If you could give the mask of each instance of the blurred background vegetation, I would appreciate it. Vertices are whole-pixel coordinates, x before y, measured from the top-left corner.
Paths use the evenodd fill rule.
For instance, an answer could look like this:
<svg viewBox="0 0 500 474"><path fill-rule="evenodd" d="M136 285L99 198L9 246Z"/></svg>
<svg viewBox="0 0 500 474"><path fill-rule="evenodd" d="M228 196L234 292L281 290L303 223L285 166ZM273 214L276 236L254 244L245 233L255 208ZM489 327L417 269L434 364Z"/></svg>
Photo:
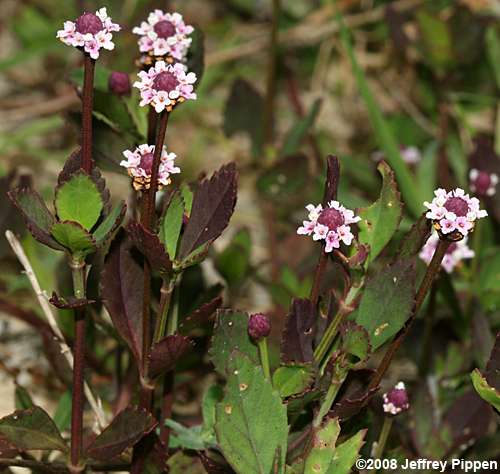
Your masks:
<svg viewBox="0 0 500 474"><path fill-rule="evenodd" d="M340 0L335 4L328 0L194 0L175 1L125 0L80 1L40 0L0 0L0 173L3 177L0 216L0 309L8 314L11 302L38 313L27 279L22 276L2 234L8 228L23 232L3 194L10 181L31 180L50 202L59 169L78 143L79 84L82 55L56 40L55 35L65 19L75 19L83 5L89 11L106 5L110 16L124 27L115 37L117 49L100 55L96 86L95 157L105 174L114 200L130 196L130 180L119 164L122 151L143 142L146 121L136 95L121 101L107 95L107 74L114 69L136 75L137 38L130 32L154 7L178 11L204 33L204 70L197 99L177 109L167 132L167 147L178 155L184 181L189 181L234 159L240 171L238 206L228 231L217 245L209 262L188 272L183 284L192 295L219 282L227 287L225 302L249 311L264 310L274 313L276 334L292 297L307 296L318 249L294 233L304 216L304 205L321 200L325 158L330 152L341 157L342 173L339 198L348 208L362 207L377 199L381 182L374 157L381 151L396 172L406 206L401 231L408 229L436 187L468 187L468 171L475 167L500 174L500 26L500 3L496 0ZM484 203L491 216L472 243L478 257L458 271L453 281L446 279L439 297L437 320L446 325L471 316L476 332L460 346L451 345L441 364L449 357L474 357L481 368L493 344L493 335L500 325L500 259L497 221L500 217L499 193ZM0 340L7 343L0 352L4 372L25 384L41 381L39 391L54 388L58 382L44 377L47 369L35 355L44 351L31 331L12 332L3 325ZM63 255L44 249L25 233L23 242L39 278L48 293L64 284ZM422 160L409 166L401 159L400 147L418 147ZM71 317L59 316L67 334L71 334ZM96 346L96 357L104 357L109 348ZM195 53L203 54L201 38L197 38ZM470 356L456 349L477 347ZM415 364L400 369L415 374ZM277 33L275 44L271 47L273 27ZM200 57L194 62L201 73ZM477 312L471 302L480 302Z"/></svg>

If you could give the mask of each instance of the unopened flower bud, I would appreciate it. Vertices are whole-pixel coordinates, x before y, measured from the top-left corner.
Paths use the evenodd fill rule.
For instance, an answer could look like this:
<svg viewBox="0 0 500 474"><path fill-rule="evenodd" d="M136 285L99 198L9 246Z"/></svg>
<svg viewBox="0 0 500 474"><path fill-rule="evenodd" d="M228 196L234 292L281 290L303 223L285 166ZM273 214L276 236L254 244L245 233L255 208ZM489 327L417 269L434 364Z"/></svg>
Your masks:
<svg viewBox="0 0 500 474"><path fill-rule="evenodd" d="M271 325L269 319L265 314L261 313L257 313L250 316L248 324L248 334L253 340L258 341L266 337L270 334L271 329Z"/></svg>
<svg viewBox="0 0 500 474"><path fill-rule="evenodd" d="M393 389L383 395L383 409L386 414L396 415L404 411L408 410L410 406L407 392L405 386L403 382L399 382Z"/></svg>
<svg viewBox="0 0 500 474"><path fill-rule="evenodd" d="M130 95L131 91L131 87L130 80L128 74L122 72L114 71L109 75L108 85L110 92L120 96Z"/></svg>

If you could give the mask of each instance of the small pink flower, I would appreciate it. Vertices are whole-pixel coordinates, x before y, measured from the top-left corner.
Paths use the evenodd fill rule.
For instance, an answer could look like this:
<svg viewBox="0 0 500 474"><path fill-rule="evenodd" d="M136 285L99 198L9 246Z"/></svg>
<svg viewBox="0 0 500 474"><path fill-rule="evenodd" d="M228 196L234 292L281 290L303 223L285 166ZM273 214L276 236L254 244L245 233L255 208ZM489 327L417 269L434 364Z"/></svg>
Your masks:
<svg viewBox="0 0 500 474"><path fill-rule="evenodd" d="M127 160L121 160L120 165L126 168L128 173L133 179L133 187L137 190L149 189L150 185L155 145L142 144L133 151L125 150L123 154ZM168 153L164 146L162 153L158 177L158 184L161 186L170 184L171 180L169 175L181 173L180 168L175 166L175 160L177 157L175 153Z"/></svg>
<svg viewBox="0 0 500 474"><path fill-rule="evenodd" d="M163 57L170 62L169 58L178 61L184 61L192 41L188 36L194 31L193 27L184 23L182 15L178 13L164 13L162 10L156 9L149 16L147 22L143 21L140 26L133 29L133 33L139 35L138 45L141 52Z"/></svg>
<svg viewBox="0 0 500 474"><path fill-rule="evenodd" d="M106 8L102 8L94 14L88 12L81 15L75 22L69 21L65 21L62 30L57 31L57 37L64 43L71 46L83 49L93 59L98 59L100 49L113 50L115 45L112 40L113 37L112 32L121 30L120 26L112 21L107 14Z"/></svg>
<svg viewBox="0 0 500 474"><path fill-rule="evenodd" d="M388 392L383 394L383 406L384 412L392 415L396 415L404 411L408 410L410 406L407 392L405 386L404 382L399 382L393 389Z"/></svg>
<svg viewBox="0 0 500 474"><path fill-rule="evenodd" d="M460 188L456 188L455 190L448 192L443 189L438 189L434 192L435 196L432 202L424 202L424 206L430 210L426 213L426 217L432 220L436 228L444 234L449 234L456 231L462 236L466 236L473 228L476 220L487 216L487 212L479 208L480 204L478 198L472 198Z"/></svg>
<svg viewBox="0 0 500 474"><path fill-rule="evenodd" d="M469 248L467 244L467 237L457 242L454 242L450 244L442 261L441 265L447 273L451 273L456 266L460 264L462 260L472 258L475 256L474 251ZM433 233L429 238L419 254L419 257L428 265L432 258L439 242L439 237L437 233Z"/></svg>
<svg viewBox="0 0 500 474"><path fill-rule="evenodd" d="M493 173L489 173L485 171L481 171L476 169L471 169L469 174L470 186L471 191L481 196L491 196L495 195L496 191L496 186L499 180L497 174Z"/></svg>
<svg viewBox="0 0 500 474"><path fill-rule="evenodd" d="M403 160L408 164L416 164L421 161L421 155L420 151L417 147L413 146L400 146L400 153ZM374 152L373 152L371 156L374 161L378 162L385 159L385 153L379 150Z"/></svg>
<svg viewBox="0 0 500 474"><path fill-rule="evenodd" d="M196 100L196 95L193 91L193 85L197 80L196 75L192 72L187 73L184 65L178 62L174 65L168 64L163 61L159 61L147 71L141 71L138 75L141 80L132 85L140 90L141 98L140 106L152 105L158 114L164 110L171 111L178 103L182 103L186 100Z"/></svg>
<svg viewBox="0 0 500 474"><path fill-rule="evenodd" d="M346 245L351 245L354 237L351 231L350 225L359 221L361 217L356 217L353 211L345 208L337 201L331 201L325 209L320 205L316 206L309 204L306 208L308 212L308 220L303 221L303 225L296 230L299 235L312 235L314 241L325 240L325 252L329 253L334 249L340 247L341 241Z"/></svg>

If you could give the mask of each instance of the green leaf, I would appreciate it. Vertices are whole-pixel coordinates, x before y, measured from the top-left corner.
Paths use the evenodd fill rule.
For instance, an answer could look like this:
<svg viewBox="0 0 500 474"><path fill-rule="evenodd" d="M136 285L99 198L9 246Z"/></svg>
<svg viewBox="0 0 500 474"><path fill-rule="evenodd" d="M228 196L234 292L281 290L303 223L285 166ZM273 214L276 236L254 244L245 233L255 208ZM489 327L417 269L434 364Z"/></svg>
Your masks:
<svg viewBox="0 0 500 474"><path fill-rule="evenodd" d="M202 450L208 447L202 436L202 426L200 425L190 427L186 427L179 423L171 419L168 419L164 421L167 427L171 428L172 432L169 442L169 448L172 449L179 448L194 450Z"/></svg>
<svg viewBox="0 0 500 474"><path fill-rule="evenodd" d="M207 474L200 460L198 455L194 454L189 454L183 451L179 451L169 457L167 462L169 474ZM161 472L165 472L163 469Z"/></svg>
<svg viewBox="0 0 500 474"><path fill-rule="evenodd" d="M490 386L485 378L477 368L471 374L471 378L475 389L480 396L487 402L493 406L497 411L500 411L500 393L495 388Z"/></svg>
<svg viewBox="0 0 500 474"><path fill-rule="evenodd" d="M358 223L359 229L359 241L370 246L370 252L367 260L367 264L373 261L380 253L398 229L403 207L394 177L394 174L388 165L382 161L378 166L378 170L382 176L383 181L379 199L369 207L360 209L358 215L363 219Z"/></svg>
<svg viewBox="0 0 500 474"><path fill-rule="evenodd" d="M210 360L214 364L216 371L222 375L226 375L230 356L235 349L246 355L252 362L259 363L259 355L257 346L252 342L247 333L248 317L246 313L229 310L218 310L213 332L213 336L209 353Z"/></svg>
<svg viewBox="0 0 500 474"><path fill-rule="evenodd" d="M73 253L87 254L96 249L95 242L90 233L77 223L69 221L55 223L52 227L51 232L54 238L61 244L67 248Z"/></svg>
<svg viewBox="0 0 500 474"><path fill-rule="evenodd" d="M77 222L85 229L90 230L97 221L103 208L103 203L101 195L96 185L88 175L82 172L77 172L70 179L57 189L55 199L55 206L57 214L60 220L65 220Z"/></svg>
<svg viewBox="0 0 500 474"><path fill-rule="evenodd" d="M165 246L168 254L171 260L174 260L176 256L178 242L183 222L184 206L183 198L179 192L175 192L159 224L159 236L160 240Z"/></svg>
<svg viewBox="0 0 500 474"><path fill-rule="evenodd" d="M203 398L202 407L203 422L202 431L204 437L208 439L209 438L215 438L215 434L216 410L216 405L222 400L223 396L223 388L219 385L212 385L206 392Z"/></svg>
<svg viewBox="0 0 500 474"><path fill-rule="evenodd" d="M493 69L495 76L497 86L500 90L500 34L493 24L487 28L485 37L486 41L487 53L490 64Z"/></svg>
<svg viewBox="0 0 500 474"><path fill-rule="evenodd" d="M373 349L375 350L397 333L402 327L410 315L413 306L415 294L415 267L413 259L406 259L386 267L373 276L367 281L359 307L350 317L358 324L364 327L368 332Z"/></svg>
<svg viewBox="0 0 500 474"><path fill-rule="evenodd" d="M366 361L371 353L371 348L369 335L365 328L350 321L346 321L340 329L342 342L341 347L342 352L354 356L361 362Z"/></svg>
<svg viewBox="0 0 500 474"><path fill-rule="evenodd" d="M314 378L314 371L312 366L308 364L298 364L296 365L292 365L279 367L273 374L273 385L279 392L282 398L301 393L309 387Z"/></svg>
<svg viewBox="0 0 500 474"><path fill-rule="evenodd" d="M453 53L451 33L448 26L448 22L439 18L436 13L434 15L421 8L417 13L416 17L421 35L423 50L423 57L433 66L440 70L449 66L453 61Z"/></svg>
<svg viewBox="0 0 500 474"><path fill-rule="evenodd" d="M306 137L312 126L313 126L320 111L321 105L321 99L316 99L313 104L308 114L297 122L294 125L284 138L284 143L281 152L281 156L286 156L295 153L299 150L302 141Z"/></svg>
<svg viewBox="0 0 500 474"><path fill-rule="evenodd" d="M68 448L60 433L49 415L41 407L35 406L26 410L17 411L12 414L0 419L0 433L12 444L17 448L21 450L56 450L66 452Z"/></svg>
<svg viewBox="0 0 500 474"><path fill-rule="evenodd" d="M242 283L250 267L251 239L249 229L244 228L239 230L233 237L228 246L216 257L215 262L216 268L226 281L230 287L237 286Z"/></svg>
<svg viewBox="0 0 500 474"><path fill-rule="evenodd" d="M264 376L262 370L259 366L254 366L250 360L242 354L234 353L230 361L229 374L224 398L221 403L217 405L215 426L219 445L224 456L238 474L273 474L276 454L280 453L280 465L284 466L286 451L288 431L286 408L282 403L278 393L274 390L271 384Z"/></svg>
<svg viewBox="0 0 500 474"><path fill-rule="evenodd" d="M32 408L34 405L33 401L28 391L23 387L19 385L16 385L15 392L15 403L16 409L21 410Z"/></svg>
<svg viewBox="0 0 500 474"><path fill-rule="evenodd" d="M340 431L340 426L338 418L327 419L325 424L314 434L313 445L309 454L306 459L304 473L327 474L348 474L355 462L362 446L366 430L362 430L339 446L335 447Z"/></svg>
<svg viewBox="0 0 500 474"><path fill-rule="evenodd" d="M70 390L67 390L60 398L54 416L54 422L60 431L65 431L69 427L71 419L71 413L72 395Z"/></svg>
<svg viewBox="0 0 500 474"><path fill-rule="evenodd" d="M185 211L185 212L189 217L191 213L191 212L194 195L194 194L189 185L187 184L182 184L180 188L181 195L183 200Z"/></svg>
<svg viewBox="0 0 500 474"><path fill-rule="evenodd" d="M380 146L384 152L387 160L389 164L394 171L405 202L408 208L415 218L419 216L422 210L417 188L405 162L402 159L397 141L384 117L380 108L369 86L365 75L356 58L352 45L349 31L344 23L339 13L338 18L340 26L342 43L347 52L357 83L366 106L368 110L371 122L376 136Z"/></svg>
<svg viewBox="0 0 500 474"><path fill-rule="evenodd" d="M108 241L112 239L114 233L118 228L123 220L126 210L126 205L124 201L117 204L98 226L92 234L97 246L101 246Z"/></svg>

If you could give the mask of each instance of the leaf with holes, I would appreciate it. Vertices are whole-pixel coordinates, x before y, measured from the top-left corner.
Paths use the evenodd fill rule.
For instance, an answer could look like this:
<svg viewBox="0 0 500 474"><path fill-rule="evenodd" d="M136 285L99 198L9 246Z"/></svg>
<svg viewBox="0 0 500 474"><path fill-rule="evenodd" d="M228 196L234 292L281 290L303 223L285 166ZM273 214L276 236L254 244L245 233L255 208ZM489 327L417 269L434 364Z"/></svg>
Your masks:
<svg viewBox="0 0 500 474"><path fill-rule="evenodd" d="M382 187L379 199L369 207L360 209L357 214L363 219L358 223L359 229L359 241L370 246L370 252L367 260L367 264L373 261L380 253L390 240L399 227L399 223L401 219L403 205L400 198L395 179L394 174L388 164L383 161L378 166L378 170L382 176Z"/></svg>
<svg viewBox="0 0 500 474"><path fill-rule="evenodd" d="M415 264L413 259L406 259L385 267L368 279L358 308L355 312L350 315L350 319L355 321L359 325L364 327L368 332L373 350L375 350L397 333L401 329L411 313L415 296Z"/></svg>
<svg viewBox="0 0 500 474"><path fill-rule="evenodd" d="M247 356L253 363L258 363L259 357L257 346L253 343L248 335L247 329L248 323L248 314L229 310L218 310L209 354L210 360L214 365L216 370L222 375L226 375L229 358L233 351L237 350Z"/></svg>
<svg viewBox="0 0 500 474"><path fill-rule="evenodd" d="M286 408L281 401L279 394L273 388L270 382L264 377L261 367L255 365L245 356L235 351L230 358L228 369L228 378L223 401L217 405L215 430L221 451L226 459L238 474L271 474L274 470L276 451L280 452L280 464L284 467L287 446L288 428Z"/></svg>
<svg viewBox="0 0 500 474"><path fill-rule="evenodd" d="M287 317L281 343L281 358L283 362L311 362L313 359L313 343L314 337L313 330L313 326L316 319L316 311L311 301L307 299L294 299L292 302L292 307L290 312Z"/></svg>
<svg viewBox="0 0 500 474"><path fill-rule="evenodd" d="M235 164L230 163L214 173L210 179L206 179L200 182L194 194L190 217L183 234L181 242L179 259L184 260L201 247L219 237L228 224L235 207L237 190L237 174Z"/></svg>
<svg viewBox="0 0 500 474"><path fill-rule="evenodd" d="M180 192L176 191L173 195L159 223L159 239L164 244L169 256L171 260L175 259L177 252L177 248L183 222L183 218L185 210L184 202Z"/></svg>
<svg viewBox="0 0 500 474"><path fill-rule="evenodd" d="M117 237L113 243L105 262L101 280L101 293L104 304L109 313L115 328L128 345L137 361L141 361L142 345L142 315L143 293L143 269L134 259L130 253L131 243L124 238L123 234Z"/></svg>
<svg viewBox="0 0 500 474"><path fill-rule="evenodd" d="M51 229L55 221L54 218L46 206L40 195L33 190L28 188L11 190L8 194L11 200L21 213L28 229L35 239L47 246L56 250L64 251L66 249L56 241L51 235Z"/></svg>
<svg viewBox="0 0 500 474"><path fill-rule="evenodd" d="M21 450L56 450L64 452L68 450L67 446L59 431L50 417L42 408L35 406L26 410L17 411L12 414L0 419L0 434L4 436L12 445Z"/></svg>
<svg viewBox="0 0 500 474"><path fill-rule="evenodd" d="M314 370L312 365L306 364L295 364L297 365L280 366L274 373L272 378L273 382L273 386L277 389L283 398L298 394L303 392L310 386L314 379Z"/></svg>
<svg viewBox="0 0 500 474"><path fill-rule="evenodd" d="M192 343L189 338L179 335L170 335L165 337L153 345L148 357L148 375L152 378L158 377L175 368L177 361L188 351L192 348Z"/></svg>
<svg viewBox="0 0 500 474"><path fill-rule="evenodd" d="M69 180L57 188L54 203L58 218L63 221L73 221L78 223L87 230L91 229L97 221L100 216L104 204L100 193L95 183L88 175L83 172L78 172L71 176Z"/></svg>
<svg viewBox="0 0 500 474"><path fill-rule="evenodd" d="M99 434L89 446L86 451L86 455L94 459L102 461L107 461L120 455L127 449L132 447L144 436L152 431L158 423L150 413L143 409L129 406L115 417L109 426L105 428L103 432Z"/></svg>
<svg viewBox="0 0 500 474"><path fill-rule="evenodd" d="M73 221L61 221L63 222L58 222L53 225L51 231L53 237L61 244L73 253L78 253L84 255L88 254L96 250L96 244L91 234L78 223Z"/></svg>
<svg viewBox="0 0 500 474"><path fill-rule="evenodd" d="M132 242L137 248L146 258L154 271L156 271L162 274L168 274L172 268L172 264L166 252L165 248L156 234L154 234L146 229L139 222L130 222L126 229L128 235Z"/></svg>

